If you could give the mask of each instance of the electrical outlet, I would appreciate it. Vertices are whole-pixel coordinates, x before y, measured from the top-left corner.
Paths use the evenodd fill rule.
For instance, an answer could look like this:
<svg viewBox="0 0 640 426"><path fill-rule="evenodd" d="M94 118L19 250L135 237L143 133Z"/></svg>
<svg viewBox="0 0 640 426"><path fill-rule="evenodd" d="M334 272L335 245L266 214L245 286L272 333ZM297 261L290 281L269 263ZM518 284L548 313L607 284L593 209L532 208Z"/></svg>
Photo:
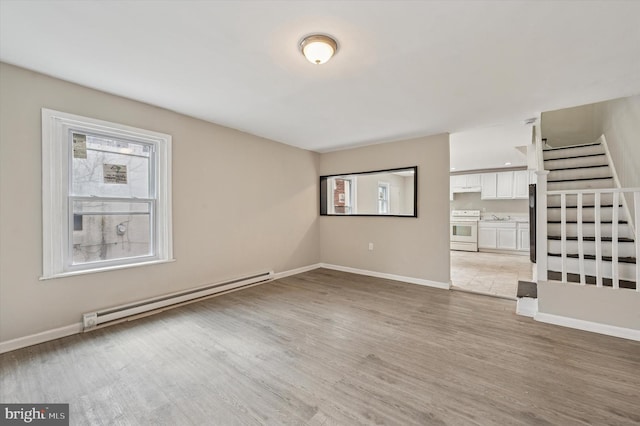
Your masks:
<svg viewBox="0 0 640 426"><path fill-rule="evenodd" d="M95 313L88 313L83 315L83 320L84 330L89 329L95 327L97 324L97 313L93 312Z"/></svg>
<svg viewBox="0 0 640 426"><path fill-rule="evenodd" d="M370 242L368 245L368 249L369 251L373 251L374 249L374 244Z"/></svg>

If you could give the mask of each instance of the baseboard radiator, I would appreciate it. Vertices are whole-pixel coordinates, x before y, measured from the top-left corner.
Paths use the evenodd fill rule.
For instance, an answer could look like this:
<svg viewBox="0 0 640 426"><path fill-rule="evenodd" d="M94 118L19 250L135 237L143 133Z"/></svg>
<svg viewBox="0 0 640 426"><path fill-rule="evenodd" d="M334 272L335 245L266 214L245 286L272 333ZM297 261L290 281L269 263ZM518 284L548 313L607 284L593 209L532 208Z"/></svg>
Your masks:
<svg viewBox="0 0 640 426"><path fill-rule="evenodd" d="M131 320L176 307L218 294L273 280L274 276L274 270L222 282L203 286L192 289L153 298L89 313L83 315L84 332L109 325Z"/></svg>

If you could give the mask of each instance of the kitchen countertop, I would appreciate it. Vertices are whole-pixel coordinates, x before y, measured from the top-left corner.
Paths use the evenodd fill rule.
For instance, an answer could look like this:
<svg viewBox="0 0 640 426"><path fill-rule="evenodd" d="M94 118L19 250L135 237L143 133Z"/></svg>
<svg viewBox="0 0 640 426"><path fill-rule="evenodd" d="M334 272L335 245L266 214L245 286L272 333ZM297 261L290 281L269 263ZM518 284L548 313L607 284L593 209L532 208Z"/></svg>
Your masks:
<svg viewBox="0 0 640 426"><path fill-rule="evenodd" d="M527 223L529 222L528 218L520 217L514 217L516 218L504 219L480 219L480 222L491 223L514 223L512 222L519 223Z"/></svg>

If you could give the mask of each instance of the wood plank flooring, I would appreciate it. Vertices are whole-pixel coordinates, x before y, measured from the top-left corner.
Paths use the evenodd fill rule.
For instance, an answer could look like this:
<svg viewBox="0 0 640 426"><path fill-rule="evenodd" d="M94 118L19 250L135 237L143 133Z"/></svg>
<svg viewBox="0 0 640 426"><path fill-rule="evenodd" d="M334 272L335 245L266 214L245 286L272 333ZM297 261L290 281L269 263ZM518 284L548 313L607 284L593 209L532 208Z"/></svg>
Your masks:
<svg viewBox="0 0 640 426"><path fill-rule="evenodd" d="M0 355L0 401L5 402L69 402L72 425L282 425L347 425L370 424L405 425L634 425L640 424L640 343L540 323L514 315L515 302L472 294L450 291L321 269L186 306L142 319Z"/></svg>

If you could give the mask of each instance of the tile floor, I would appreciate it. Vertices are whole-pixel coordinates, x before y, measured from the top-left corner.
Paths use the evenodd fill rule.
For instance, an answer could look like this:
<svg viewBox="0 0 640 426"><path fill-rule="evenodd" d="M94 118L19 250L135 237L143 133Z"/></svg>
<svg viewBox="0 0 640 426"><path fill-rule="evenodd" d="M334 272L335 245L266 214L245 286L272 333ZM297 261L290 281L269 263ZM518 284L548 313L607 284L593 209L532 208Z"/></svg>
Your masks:
<svg viewBox="0 0 640 426"><path fill-rule="evenodd" d="M455 251L451 250L451 279L453 288L508 298L516 299L518 279L530 281L532 277L532 266L528 256L477 252Z"/></svg>

